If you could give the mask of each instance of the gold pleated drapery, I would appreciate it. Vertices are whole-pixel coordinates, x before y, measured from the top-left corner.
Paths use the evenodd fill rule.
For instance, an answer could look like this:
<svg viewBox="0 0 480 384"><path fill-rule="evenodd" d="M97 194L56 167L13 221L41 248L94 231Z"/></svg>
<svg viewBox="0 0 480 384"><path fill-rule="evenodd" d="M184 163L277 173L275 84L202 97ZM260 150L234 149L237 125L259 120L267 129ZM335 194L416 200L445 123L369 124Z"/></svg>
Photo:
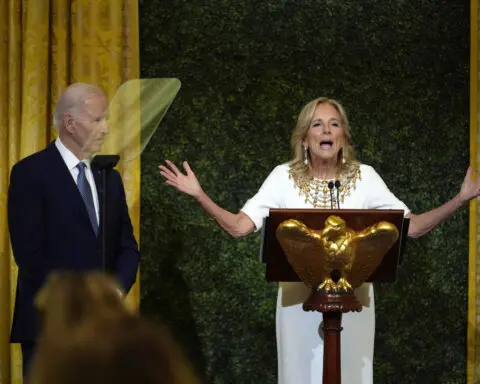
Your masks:
<svg viewBox="0 0 480 384"><path fill-rule="evenodd" d="M467 384L480 384L480 252L480 248L478 244L480 240L480 200L475 200L470 203L469 259L468 319L467 356ZM479 45L480 39L479 11L478 0L471 0L471 40L470 81L470 152L471 164L477 172L477 177L480 170L480 161L478 149L480 148L480 117L479 113L480 109L480 97L479 93L480 89L480 76L478 72L480 67Z"/></svg>
<svg viewBox="0 0 480 384"><path fill-rule="evenodd" d="M55 136L55 131L51 128L54 104L67 85L76 82L85 82L97 85L104 89L111 99L120 85L127 80L139 77L138 40L138 0L2 0L0 6L0 26L3 37L0 41L0 87L2 94L0 101L0 349L0 384L21 383L21 354L18 345L9 345L9 335L14 301L16 278L16 266L11 253L7 223L7 197L10 171L15 162L45 147ZM140 192L140 162L138 158L118 166L124 181L130 213L136 236L139 240ZM130 305L139 306L139 288L137 283L128 297Z"/></svg>

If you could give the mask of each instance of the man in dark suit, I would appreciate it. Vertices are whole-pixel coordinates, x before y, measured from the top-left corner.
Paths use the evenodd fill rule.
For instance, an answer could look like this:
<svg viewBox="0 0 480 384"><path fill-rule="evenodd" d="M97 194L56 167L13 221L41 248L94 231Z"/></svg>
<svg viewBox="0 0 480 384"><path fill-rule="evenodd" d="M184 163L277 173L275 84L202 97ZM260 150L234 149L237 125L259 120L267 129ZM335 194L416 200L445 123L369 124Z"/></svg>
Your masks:
<svg viewBox="0 0 480 384"><path fill-rule="evenodd" d="M89 84L77 83L68 87L59 99L55 109L54 122L60 136L45 149L16 163L11 172L8 202L8 221L13 252L18 268L18 275L15 307L10 342L22 344L24 376L35 350L35 341L39 328L38 315L34 306L35 296L51 272L57 270L87 271L104 269L115 277L126 294L135 281L140 256L129 216L123 184L119 172L111 169L107 174L107 189L101 194L100 171L90 164L91 155L100 150L108 128L105 118L108 102L103 91ZM101 217L102 197L106 202L106 217ZM105 238L105 254L102 258L102 237ZM100 231L104 225L106 229L104 237Z"/></svg>

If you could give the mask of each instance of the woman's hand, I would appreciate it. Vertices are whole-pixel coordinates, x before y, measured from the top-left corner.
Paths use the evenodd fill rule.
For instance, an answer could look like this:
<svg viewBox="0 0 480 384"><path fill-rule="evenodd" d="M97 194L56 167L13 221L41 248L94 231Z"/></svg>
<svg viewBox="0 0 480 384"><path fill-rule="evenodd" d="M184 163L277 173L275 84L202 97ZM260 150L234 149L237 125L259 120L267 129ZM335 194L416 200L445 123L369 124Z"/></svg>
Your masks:
<svg viewBox="0 0 480 384"><path fill-rule="evenodd" d="M480 177L472 178L473 174L473 168L470 166L468 169L460 191L459 196L462 202L463 203L468 203L471 199L476 198L480 195Z"/></svg>
<svg viewBox="0 0 480 384"><path fill-rule="evenodd" d="M195 175L186 161L183 162L183 166L186 172L186 175L181 172L171 161L167 160L165 162L167 166L163 165L159 165L160 173L166 179L166 183L174 187L179 191L187 194L193 197L198 198L203 191L198 180Z"/></svg>

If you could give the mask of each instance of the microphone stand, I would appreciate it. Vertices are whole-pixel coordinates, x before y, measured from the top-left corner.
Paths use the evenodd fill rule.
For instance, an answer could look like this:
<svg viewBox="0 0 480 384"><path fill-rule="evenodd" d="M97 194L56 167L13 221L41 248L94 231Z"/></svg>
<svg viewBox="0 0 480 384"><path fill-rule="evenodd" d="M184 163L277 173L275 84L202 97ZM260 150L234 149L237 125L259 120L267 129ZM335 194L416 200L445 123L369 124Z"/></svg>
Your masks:
<svg viewBox="0 0 480 384"><path fill-rule="evenodd" d="M339 200L339 193L340 185L341 187L340 181L336 180L334 185L335 185L336 190L337 194L337 209L340 209Z"/></svg>
<svg viewBox="0 0 480 384"><path fill-rule="evenodd" d="M112 170L117 164L120 158L120 155L96 155L91 164L92 168L95 168L99 170L101 176L100 180L100 184L101 204L100 208L101 238L101 250L102 270L105 274L106 270L106 210L107 204L106 200L107 194L107 176L108 172Z"/></svg>
<svg viewBox="0 0 480 384"><path fill-rule="evenodd" d="M331 208L333 211L333 192L334 184L331 180L328 184L328 187L330 191L330 198Z"/></svg>

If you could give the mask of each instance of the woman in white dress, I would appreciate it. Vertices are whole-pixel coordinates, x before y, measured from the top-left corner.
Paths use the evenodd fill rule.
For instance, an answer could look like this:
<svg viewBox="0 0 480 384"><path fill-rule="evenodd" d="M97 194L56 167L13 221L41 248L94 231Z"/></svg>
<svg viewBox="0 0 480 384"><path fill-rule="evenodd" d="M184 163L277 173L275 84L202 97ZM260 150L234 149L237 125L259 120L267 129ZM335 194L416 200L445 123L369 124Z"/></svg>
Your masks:
<svg viewBox="0 0 480 384"><path fill-rule="evenodd" d="M241 237L261 228L264 217L268 216L270 208L327 208L335 207L357 209L401 209L411 218L408 236L417 237L430 231L468 201L480 195L480 178L473 179L473 169L469 168L459 193L448 202L428 212L416 215L409 211L406 205L393 195L380 177L372 167L359 163L355 158L347 116L342 106L333 99L319 98L308 103L301 111L291 138L293 159L288 163L277 166L266 179L256 195L251 198L238 213L231 213L218 206L204 191L187 162L182 163L186 173L182 173L172 162L166 160L166 165L159 165L161 175L166 178L166 183L193 197L208 214L232 237ZM278 384L311 384L321 382L323 373L323 347L322 332L319 328L322 314L303 311L302 306L310 291L303 283L280 283L279 288L276 323L278 360ZM341 351L342 367L342 382L350 384L373 384L373 357L375 321L373 287L369 284L364 284L355 291L364 307L361 313L344 313L342 321L343 326ZM332 181L340 181L338 200L337 193L331 194L327 184Z"/></svg>

